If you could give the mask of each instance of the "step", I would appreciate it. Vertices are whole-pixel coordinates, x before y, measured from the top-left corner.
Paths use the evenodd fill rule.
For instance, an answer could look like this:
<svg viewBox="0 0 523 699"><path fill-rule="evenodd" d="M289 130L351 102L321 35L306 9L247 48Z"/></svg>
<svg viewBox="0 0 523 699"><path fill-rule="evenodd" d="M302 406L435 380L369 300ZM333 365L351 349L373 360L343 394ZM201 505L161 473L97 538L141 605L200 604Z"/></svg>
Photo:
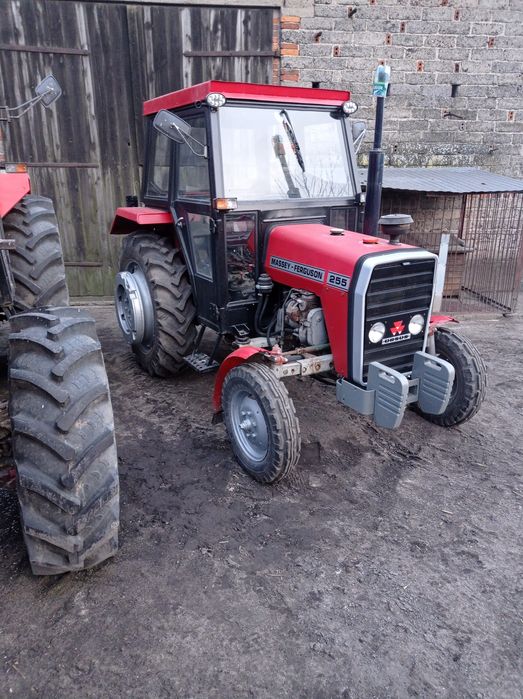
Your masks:
<svg viewBox="0 0 523 699"><path fill-rule="evenodd" d="M202 374L215 371L219 366L218 361L212 360L208 354L201 352L194 352L184 357L184 362L198 373Z"/></svg>

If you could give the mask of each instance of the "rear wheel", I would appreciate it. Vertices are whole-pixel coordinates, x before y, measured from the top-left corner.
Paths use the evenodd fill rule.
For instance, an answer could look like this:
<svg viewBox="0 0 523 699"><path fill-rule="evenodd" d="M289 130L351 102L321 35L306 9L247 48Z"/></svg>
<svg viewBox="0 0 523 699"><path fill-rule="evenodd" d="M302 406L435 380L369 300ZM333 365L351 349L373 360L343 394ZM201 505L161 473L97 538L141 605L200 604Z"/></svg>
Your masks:
<svg viewBox="0 0 523 699"><path fill-rule="evenodd" d="M69 301L62 250L57 221L52 200L38 195L26 195L5 217L3 221L5 238L15 239L16 249L9 254L15 285L14 307L17 312L47 306L67 305Z"/></svg>
<svg viewBox="0 0 523 699"><path fill-rule="evenodd" d="M11 321L9 374L9 410L12 428L12 442L23 533L33 573L39 575L63 573L91 567L116 553L118 542L119 501L117 461L112 410L106 373L94 321L87 313L79 309L66 307L17 315Z"/></svg>
<svg viewBox="0 0 523 699"><path fill-rule="evenodd" d="M168 238L149 233L140 233L129 235L124 242L120 260L120 272L117 276L115 295L116 312L120 326L141 366L152 375L163 377L178 373L184 366L183 357L193 350L196 334L195 318L196 313L186 267L181 258L178 250Z"/></svg>
<svg viewBox="0 0 523 699"><path fill-rule="evenodd" d="M293 403L284 384L276 378L269 368L259 364L245 364L232 369L225 378L222 394L222 402L225 422L235 456L244 470L255 479L263 483L275 483L288 475L298 462L301 448L301 440L299 424Z"/></svg>
<svg viewBox="0 0 523 699"><path fill-rule="evenodd" d="M443 414L433 415L419 411L424 418L436 424L446 427L454 426L465 422L475 415L484 400L487 382L487 374L485 365L476 347L470 342L456 333L445 328L438 328L435 332L435 348L437 356L449 362L455 368L455 378L449 403Z"/></svg>

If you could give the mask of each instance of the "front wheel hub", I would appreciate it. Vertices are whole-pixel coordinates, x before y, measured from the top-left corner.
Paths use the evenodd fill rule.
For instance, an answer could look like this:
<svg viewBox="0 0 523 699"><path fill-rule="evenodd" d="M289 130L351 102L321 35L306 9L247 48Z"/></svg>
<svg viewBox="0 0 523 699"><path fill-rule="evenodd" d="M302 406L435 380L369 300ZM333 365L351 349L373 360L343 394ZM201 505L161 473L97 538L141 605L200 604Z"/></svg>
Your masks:
<svg viewBox="0 0 523 699"><path fill-rule="evenodd" d="M231 404L231 426L237 442L247 457L254 461L262 461L267 452L269 444L268 432L266 419L257 400L245 390L239 390L234 394Z"/></svg>
<svg viewBox="0 0 523 699"><path fill-rule="evenodd" d="M118 322L126 341L133 345L146 345L152 340L154 324L154 315L151 295L144 274L138 267L119 272L116 276L115 291L115 303Z"/></svg>

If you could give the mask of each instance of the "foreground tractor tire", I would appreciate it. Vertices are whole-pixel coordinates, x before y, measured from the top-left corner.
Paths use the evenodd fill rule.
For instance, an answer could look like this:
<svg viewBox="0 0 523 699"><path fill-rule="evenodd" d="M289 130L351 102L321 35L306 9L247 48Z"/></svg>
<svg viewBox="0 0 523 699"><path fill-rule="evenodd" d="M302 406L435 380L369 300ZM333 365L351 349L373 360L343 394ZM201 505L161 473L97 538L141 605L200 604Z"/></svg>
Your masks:
<svg viewBox="0 0 523 699"><path fill-rule="evenodd" d="M301 440L299 424L293 403L283 382L279 381L267 367L259 364L245 364L232 369L226 376L222 392L222 403L225 422L235 456L242 468L257 481L268 484L276 483L289 474L298 462L301 449Z"/></svg>
<svg viewBox="0 0 523 699"><path fill-rule="evenodd" d="M118 545L119 489L113 418L107 377L93 319L81 309L65 307L17 315L11 321L9 373L9 411L12 428L12 442L23 533L33 573L38 575L57 574L88 568L115 554Z"/></svg>
<svg viewBox="0 0 523 699"><path fill-rule="evenodd" d="M196 336L196 312L186 268L179 251L168 238L152 233L134 233L125 238L120 260L120 271L132 275L131 281L136 292L140 297L140 308L133 307L127 291L121 283L116 284L116 306L119 323L123 331L128 337L136 328L138 324L143 328L131 342L133 352L141 366L153 376L164 377L176 374L185 366L183 358L193 350ZM136 316L141 313L140 324Z"/></svg>
<svg viewBox="0 0 523 699"><path fill-rule="evenodd" d="M9 254L15 285L14 310L21 311L48 306L61 306L68 305L69 301L61 243L53 202L47 198L35 195L26 195L3 219L5 237L16 241L16 249Z"/></svg>
<svg viewBox="0 0 523 699"><path fill-rule="evenodd" d="M439 415L432 415L418 411L426 420L445 427L451 427L465 422L474 416L479 409L485 396L487 381L487 374L485 365L476 347L466 339L445 328L438 328L435 332L435 347L437 356L449 362L455 369L455 378L450 400L445 412Z"/></svg>

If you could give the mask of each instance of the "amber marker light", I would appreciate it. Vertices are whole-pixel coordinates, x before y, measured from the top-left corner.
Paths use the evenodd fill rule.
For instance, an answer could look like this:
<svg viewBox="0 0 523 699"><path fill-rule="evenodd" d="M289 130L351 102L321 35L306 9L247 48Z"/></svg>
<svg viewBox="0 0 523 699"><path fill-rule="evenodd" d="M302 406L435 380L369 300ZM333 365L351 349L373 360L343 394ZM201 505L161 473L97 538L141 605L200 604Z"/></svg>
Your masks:
<svg viewBox="0 0 523 699"><path fill-rule="evenodd" d="M24 163L10 163L5 165L5 171L8 173L26 173L27 171L27 165Z"/></svg>
<svg viewBox="0 0 523 699"><path fill-rule="evenodd" d="M229 211L237 209L238 205L237 198L214 198L213 203L214 209L221 211Z"/></svg>

